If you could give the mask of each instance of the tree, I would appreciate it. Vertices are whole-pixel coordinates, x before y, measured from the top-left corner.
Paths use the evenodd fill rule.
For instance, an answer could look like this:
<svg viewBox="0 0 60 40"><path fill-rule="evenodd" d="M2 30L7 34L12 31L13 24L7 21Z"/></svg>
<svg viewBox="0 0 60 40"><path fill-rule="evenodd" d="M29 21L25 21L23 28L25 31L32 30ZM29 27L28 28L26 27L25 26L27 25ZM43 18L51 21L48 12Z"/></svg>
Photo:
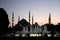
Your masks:
<svg viewBox="0 0 60 40"><path fill-rule="evenodd" d="M8 28L9 22L8 15L4 9L2 8L0 8L0 35L6 35L7 31L8 33Z"/></svg>

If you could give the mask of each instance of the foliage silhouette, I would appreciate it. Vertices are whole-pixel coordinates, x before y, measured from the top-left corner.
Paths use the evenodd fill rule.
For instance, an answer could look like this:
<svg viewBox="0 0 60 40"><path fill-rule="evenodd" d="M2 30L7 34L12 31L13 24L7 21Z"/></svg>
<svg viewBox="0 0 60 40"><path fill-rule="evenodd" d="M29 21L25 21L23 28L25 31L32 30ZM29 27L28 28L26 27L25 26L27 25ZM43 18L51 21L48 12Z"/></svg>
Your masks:
<svg viewBox="0 0 60 40"><path fill-rule="evenodd" d="M4 9L2 8L0 8L0 35L6 35L7 31L8 33L8 28L9 22L8 15Z"/></svg>

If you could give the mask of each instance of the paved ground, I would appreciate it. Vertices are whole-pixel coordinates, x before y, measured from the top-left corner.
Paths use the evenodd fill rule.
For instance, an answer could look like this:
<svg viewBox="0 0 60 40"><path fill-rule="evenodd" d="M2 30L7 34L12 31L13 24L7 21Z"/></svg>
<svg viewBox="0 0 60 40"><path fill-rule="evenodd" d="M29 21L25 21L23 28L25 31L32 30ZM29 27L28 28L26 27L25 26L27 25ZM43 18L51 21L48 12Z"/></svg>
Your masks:
<svg viewBox="0 0 60 40"><path fill-rule="evenodd" d="M45 39L50 40L48 39L52 40L56 40L60 38L54 37L0 37L0 40L47 40Z"/></svg>

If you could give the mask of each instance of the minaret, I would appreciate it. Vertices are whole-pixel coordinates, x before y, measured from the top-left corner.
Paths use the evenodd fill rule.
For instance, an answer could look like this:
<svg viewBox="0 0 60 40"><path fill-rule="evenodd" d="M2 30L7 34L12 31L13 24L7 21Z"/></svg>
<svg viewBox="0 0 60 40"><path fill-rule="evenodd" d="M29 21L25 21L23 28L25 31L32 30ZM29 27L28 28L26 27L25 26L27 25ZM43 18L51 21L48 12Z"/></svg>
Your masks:
<svg viewBox="0 0 60 40"><path fill-rule="evenodd" d="M12 28L14 25L14 11L12 14Z"/></svg>
<svg viewBox="0 0 60 40"><path fill-rule="evenodd" d="M32 26L33 24L33 15L32 17Z"/></svg>
<svg viewBox="0 0 60 40"><path fill-rule="evenodd" d="M20 16L18 16L18 23L20 20Z"/></svg>
<svg viewBox="0 0 60 40"><path fill-rule="evenodd" d="M29 13L29 25L28 30L30 33L30 10Z"/></svg>
<svg viewBox="0 0 60 40"><path fill-rule="evenodd" d="M29 24L30 22L30 10L29 12Z"/></svg>
<svg viewBox="0 0 60 40"><path fill-rule="evenodd" d="M51 24L51 14L49 12L49 24Z"/></svg>

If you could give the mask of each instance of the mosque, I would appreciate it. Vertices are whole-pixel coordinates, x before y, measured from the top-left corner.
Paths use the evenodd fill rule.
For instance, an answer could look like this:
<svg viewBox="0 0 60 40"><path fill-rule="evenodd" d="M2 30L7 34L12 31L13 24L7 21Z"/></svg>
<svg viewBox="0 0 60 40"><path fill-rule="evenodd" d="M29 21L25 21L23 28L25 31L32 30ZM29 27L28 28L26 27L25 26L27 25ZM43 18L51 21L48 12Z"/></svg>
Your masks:
<svg viewBox="0 0 60 40"><path fill-rule="evenodd" d="M25 20L26 19L20 19L20 15L18 18L18 23L14 26L17 27L22 27L23 28L22 31L16 31L16 34L42 34L40 33L44 34L47 33L48 35L49 31L47 30L47 26L45 25L42 27L38 25L38 23L33 24L34 23L34 19L32 15L32 25L30 22L31 22L31 18L30 11L29 12L29 22ZM12 28L14 25L14 13L12 13ZM49 17L48 22L49 20L48 24L51 24L51 14L49 12Z"/></svg>

